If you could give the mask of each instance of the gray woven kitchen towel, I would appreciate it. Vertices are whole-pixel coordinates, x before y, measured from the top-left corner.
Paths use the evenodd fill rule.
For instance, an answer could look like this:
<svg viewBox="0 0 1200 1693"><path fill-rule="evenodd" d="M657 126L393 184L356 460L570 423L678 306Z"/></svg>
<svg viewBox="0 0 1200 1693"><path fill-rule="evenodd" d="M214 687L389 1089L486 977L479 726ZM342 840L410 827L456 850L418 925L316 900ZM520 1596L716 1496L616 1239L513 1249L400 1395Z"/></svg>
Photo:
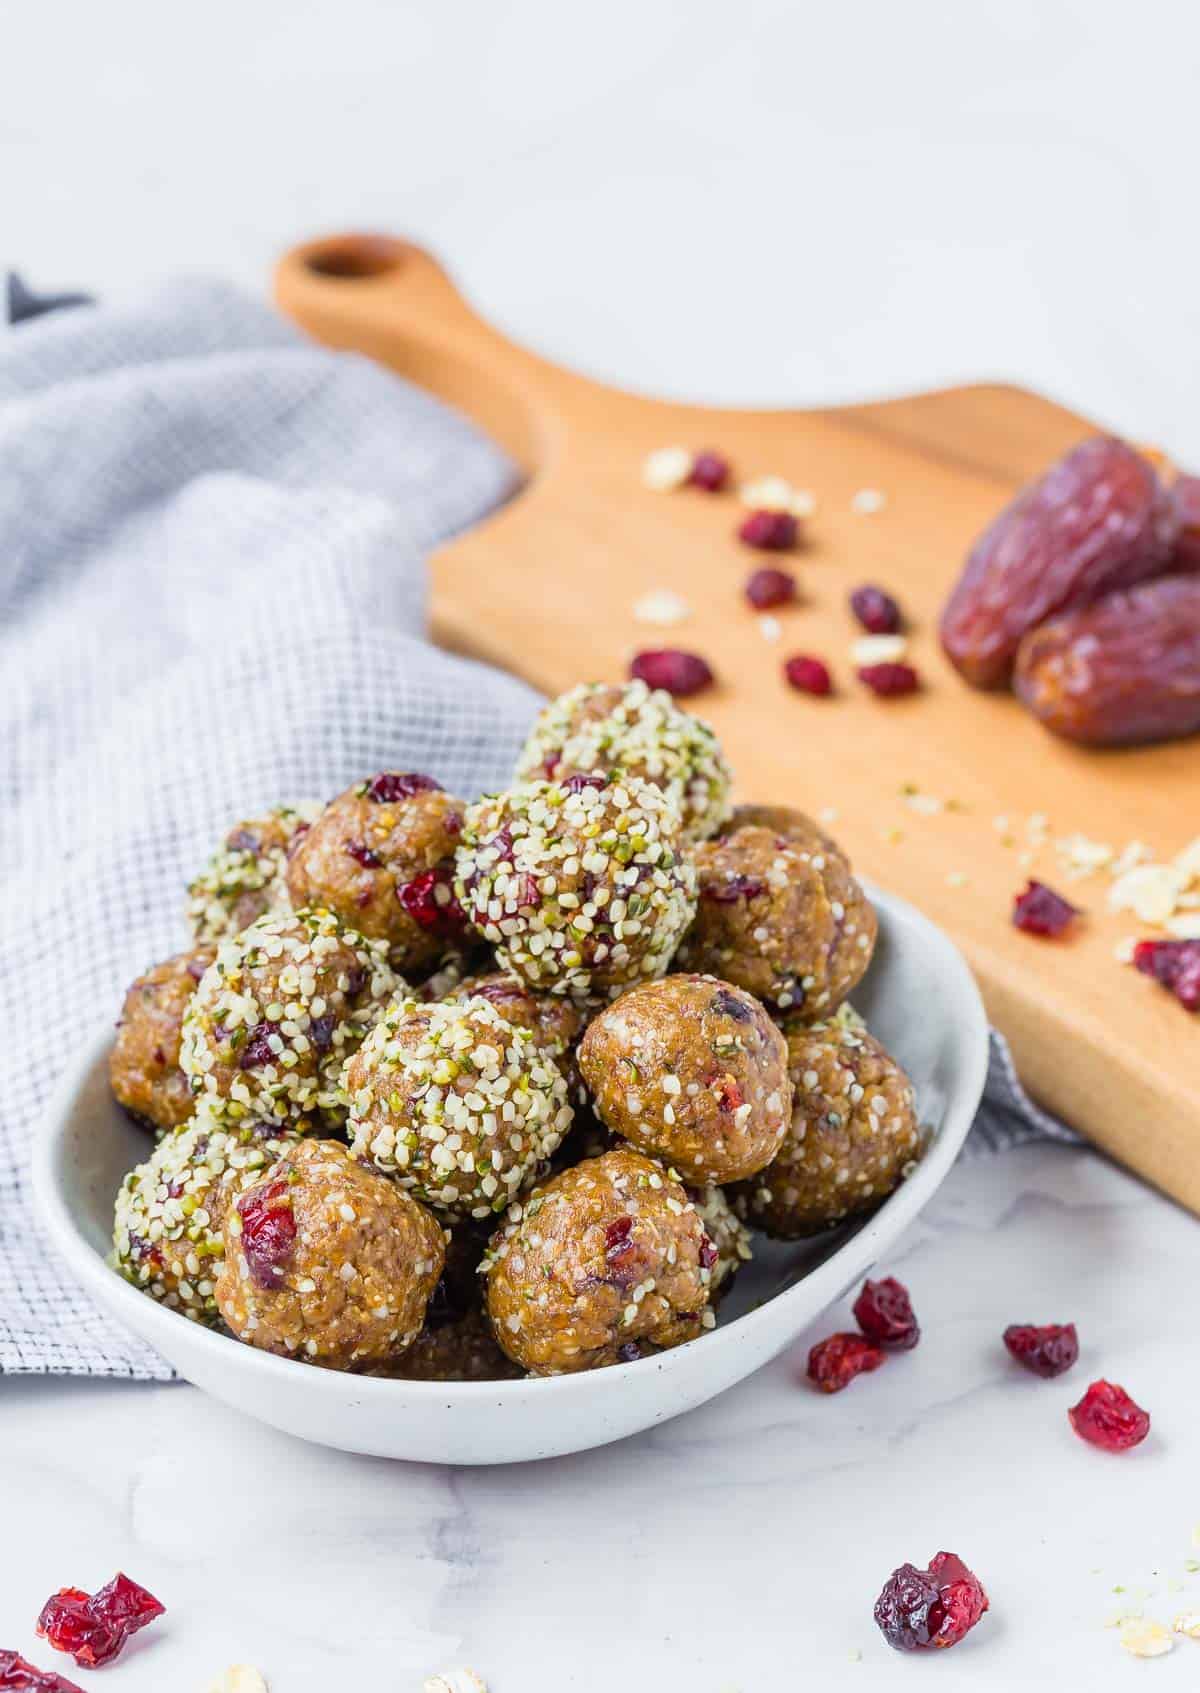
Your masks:
<svg viewBox="0 0 1200 1693"><path fill-rule="evenodd" d="M424 554L502 500L514 484L510 465L455 414L363 359L316 349L267 309L212 281L189 281L124 308L85 306L0 331L0 1024L0 1373L62 1373L167 1380L172 1372L153 1352L95 1311L61 1268L30 1215L26 1174L29 1138L71 1048L117 1010L123 986L147 963L182 946L181 886L231 820L282 799L329 795L377 767L427 768L464 796L504 780L538 700L520 683L424 644ZM976 1143L994 1147L1056 1128L1032 1112L998 1047Z"/></svg>

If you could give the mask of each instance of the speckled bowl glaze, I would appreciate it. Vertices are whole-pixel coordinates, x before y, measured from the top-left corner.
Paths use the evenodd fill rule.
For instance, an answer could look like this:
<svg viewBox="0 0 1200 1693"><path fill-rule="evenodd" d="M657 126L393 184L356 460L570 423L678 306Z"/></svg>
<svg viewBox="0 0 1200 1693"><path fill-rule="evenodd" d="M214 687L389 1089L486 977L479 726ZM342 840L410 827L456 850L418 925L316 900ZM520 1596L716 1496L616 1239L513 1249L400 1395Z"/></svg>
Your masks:
<svg viewBox="0 0 1200 1693"><path fill-rule="evenodd" d="M107 1065L112 1029L97 1034L68 1069L36 1134L33 1164L35 1194L44 1224L72 1271L99 1305L165 1356L185 1378L229 1404L295 1436L345 1450L402 1459L461 1464L505 1463L537 1459L593 1448L667 1420L712 1398L770 1360L870 1270L923 1207L946 1176L968 1132L985 1083L988 1049L986 1020L977 988L960 954L945 936L905 902L869 888L880 915L880 939L874 963L853 999L875 1033L913 1076L921 1118L934 1131L928 1153L911 1178L868 1220L799 1246L756 1241L756 1255L724 1302L716 1330L658 1357L584 1374L496 1383L441 1383L367 1378L328 1371L265 1354L193 1324L133 1289L107 1266L113 1199L124 1173L146 1155L147 1138L127 1121L108 1093Z"/></svg>

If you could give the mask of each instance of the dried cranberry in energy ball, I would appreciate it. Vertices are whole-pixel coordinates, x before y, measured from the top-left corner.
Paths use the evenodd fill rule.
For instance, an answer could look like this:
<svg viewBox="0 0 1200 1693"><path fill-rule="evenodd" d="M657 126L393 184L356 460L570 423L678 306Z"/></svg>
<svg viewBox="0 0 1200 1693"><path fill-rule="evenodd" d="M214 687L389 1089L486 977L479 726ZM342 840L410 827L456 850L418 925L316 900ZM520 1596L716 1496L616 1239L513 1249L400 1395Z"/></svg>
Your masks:
<svg viewBox="0 0 1200 1693"><path fill-rule="evenodd" d="M409 1346L420 1332L429 1300L441 1273L444 1255L443 1229L426 1210L392 1183L357 1163L341 1143L314 1139L299 1142L231 1204L225 1223L226 1258L216 1285L216 1298L223 1320L240 1340L268 1351L342 1371L378 1363Z"/></svg>
<svg viewBox="0 0 1200 1693"><path fill-rule="evenodd" d="M850 1007L845 1005L829 1022L810 1026L793 1017L784 1023L794 1100L792 1120L779 1153L764 1170L731 1190L735 1210L749 1223L782 1240L811 1236L847 1218L876 1208L901 1182L922 1155L922 1139L911 1081Z"/></svg>
<svg viewBox="0 0 1200 1693"><path fill-rule="evenodd" d="M267 912L286 910L290 904L286 882L287 854L321 810L319 801L273 808L265 817L236 822L201 873L188 885L188 917L197 941L212 942L237 933Z"/></svg>
<svg viewBox="0 0 1200 1693"><path fill-rule="evenodd" d="M125 995L109 1066L111 1087L115 1098L130 1116L147 1127L161 1132L182 1126L195 1109L191 1088L179 1062L183 1018L200 979L215 956L215 946L199 946L154 966L133 982Z"/></svg>
<svg viewBox="0 0 1200 1693"><path fill-rule="evenodd" d="M637 777L570 776L562 782L535 781L481 801L468 811L463 841L456 856L456 891L471 921L495 948L498 963L538 992L594 999L609 998L636 982L663 974L694 911L694 871L682 853L680 813L672 798Z"/></svg>
<svg viewBox="0 0 1200 1693"><path fill-rule="evenodd" d="M398 1003L376 1027L346 1069L345 1084L351 1101L349 1131L355 1155L390 1176L425 1202L458 1217L485 1218L504 1209L557 1147L572 1122L565 1079L554 1059L529 1029L509 1021L489 1000L476 996L465 1001L427 1004L410 1000Z"/></svg>
<svg viewBox="0 0 1200 1693"><path fill-rule="evenodd" d="M271 1134L249 1126L233 1132L197 1125L164 1136L149 1159L126 1175L115 1202L112 1264L135 1288L195 1321L216 1322L215 1280L223 1258L223 1222L230 1198L260 1175L296 1138L290 1134Z"/></svg>
<svg viewBox="0 0 1200 1693"><path fill-rule="evenodd" d="M870 964L877 932L877 917L838 846L800 814L756 806L737 813L714 840L702 843L695 852L699 896L696 917L679 950L677 963L686 968L710 972L747 990L775 1008L797 1013L812 1021L828 1015L848 996Z"/></svg>
<svg viewBox="0 0 1200 1693"><path fill-rule="evenodd" d="M344 1062L354 1052L401 985L387 963L385 945L343 927L328 911L300 911L290 915L261 918L242 933L222 942L185 1014L181 1061L195 1095L197 1112L224 1127L255 1120L305 1130L344 1122L347 1102L341 1079Z"/></svg>
<svg viewBox="0 0 1200 1693"><path fill-rule="evenodd" d="M785 1040L763 1006L745 992L709 975L675 975L630 990L601 1012L589 1026L579 1049L580 1068L600 1116L611 1130L642 1151L666 1159L689 1183L733 1182L765 1167L780 1149L790 1122L792 1095Z"/></svg>
<svg viewBox="0 0 1200 1693"><path fill-rule="evenodd" d="M685 840L697 840L712 834L728 814L731 774L713 730L702 721L680 709L668 693L637 680L627 685L581 684L555 699L542 711L519 758L516 773L519 780L545 778L560 781L573 774L597 772L635 776L663 789L680 804Z"/></svg>
<svg viewBox="0 0 1200 1693"><path fill-rule="evenodd" d="M507 1226L494 1238L485 1262L488 1316L500 1345L513 1360L537 1376L574 1372L635 1360L649 1350L672 1347L692 1339L715 1321L707 1307L717 1251L682 1186L655 1162L625 1147L564 1171L512 1210Z"/></svg>
<svg viewBox="0 0 1200 1693"><path fill-rule="evenodd" d="M386 941L392 967L409 977L430 971L450 948L462 941L464 921L451 889L453 855L462 826L464 806L427 775L386 771L343 792L325 808L293 850L286 873L293 905L326 908L367 937Z"/></svg>

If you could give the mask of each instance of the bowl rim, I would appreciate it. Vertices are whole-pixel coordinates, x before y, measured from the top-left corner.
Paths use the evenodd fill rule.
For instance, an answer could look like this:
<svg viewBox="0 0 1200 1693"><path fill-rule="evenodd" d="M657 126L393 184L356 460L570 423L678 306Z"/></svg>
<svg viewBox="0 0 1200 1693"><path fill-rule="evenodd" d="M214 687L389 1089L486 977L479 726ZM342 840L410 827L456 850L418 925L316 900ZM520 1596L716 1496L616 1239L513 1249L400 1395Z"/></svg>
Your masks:
<svg viewBox="0 0 1200 1693"><path fill-rule="evenodd" d="M940 956L942 978L952 990L955 1037L961 1048L962 1074L924 1156L914 1171L852 1235L809 1273L728 1323L649 1359L568 1374L477 1382L429 1381L365 1375L317 1368L302 1361L273 1355L219 1334L153 1300L126 1282L84 1237L55 1176L56 1159L78 1094L112 1046L112 1024L106 1019L80 1047L59 1079L34 1129L30 1167L35 1204L46 1230L82 1288L176 1368L172 1336L214 1363L256 1373L264 1384L309 1384L304 1391L332 1402L351 1397L427 1406L491 1402L516 1407L587 1397L624 1395L630 1371L652 1362L664 1377L691 1369L699 1345L710 1362L750 1340L768 1340L757 1361L763 1363L789 1343L808 1319L790 1323L787 1315L795 1303L811 1304L814 1292L823 1311L875 1263L879 1247L898 1237L940 1187L962 1148L982 1098L989 1060L989 1028L978 986L959 948L912 904L859 878L872 901L890 920L917 929L925 945Z"/></svg>

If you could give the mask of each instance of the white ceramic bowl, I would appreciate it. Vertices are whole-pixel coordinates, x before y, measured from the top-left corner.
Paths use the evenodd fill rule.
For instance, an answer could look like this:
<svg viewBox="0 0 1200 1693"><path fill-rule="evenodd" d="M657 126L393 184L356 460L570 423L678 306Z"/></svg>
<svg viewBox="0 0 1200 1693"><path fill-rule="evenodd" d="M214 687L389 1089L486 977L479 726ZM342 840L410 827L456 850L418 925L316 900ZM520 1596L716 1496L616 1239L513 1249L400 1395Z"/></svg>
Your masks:
<svg viewBox="0 0 1200 1693"><path fill-rule="evenodd" d="M347 1375L278 1358L203 1329L133 1289L106 1265L114 1197L124 1173L147 1154L147 1138L115 1107L106 1082L111 1029L99 1032L66 1073L37 1132L33 1163L34 1188L43 1221L71 1269L100 1306L140 1335L192 1382L241 1410L301 1438L355 1452L415 1460L468 1464L523 1461L582 1450L614 1440L698 1406L765 1364L866 1274L939 1187L963 1143L981 1096L987 1068L987 1025L977 989L961 955L943 934L904 902L871 888L880 918L880 942L868 977L854 997L873 1031L904 1065L916 1085L920 1116L934 1131L929 1151L912 1176L868 1221L800 1246L756 1241L755 1261L741 1271L713 1332L651 1359L577 1375L496 1383L409 1382Z"/></svg>

